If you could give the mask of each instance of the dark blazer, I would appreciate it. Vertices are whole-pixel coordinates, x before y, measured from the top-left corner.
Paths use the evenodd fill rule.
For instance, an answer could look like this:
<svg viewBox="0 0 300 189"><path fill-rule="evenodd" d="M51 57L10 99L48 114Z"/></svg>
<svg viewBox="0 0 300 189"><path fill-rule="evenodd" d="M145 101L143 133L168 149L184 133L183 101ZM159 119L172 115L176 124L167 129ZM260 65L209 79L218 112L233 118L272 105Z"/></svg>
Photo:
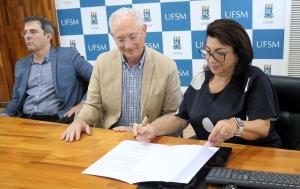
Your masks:
<svg viewBox="0 0 300 189"><path fill-rule="evenodd" d="M61 99L63 103L60 106L58 112L59 118L61 119L65 113L80 102L85 97L87 88L90 78L92 71L92 65L87 62L78 52L75 48L65 47L59 48L50 48L50 58L53 82L57 96L57 97ZM27 85L29 75L32 61L32 55L29 55L20 60L16 63L15 70L15 82L14 86L12 99L8 105L4 112L12 116L17 116L21 117L23 114L23 106L26 95Z"/></svg>

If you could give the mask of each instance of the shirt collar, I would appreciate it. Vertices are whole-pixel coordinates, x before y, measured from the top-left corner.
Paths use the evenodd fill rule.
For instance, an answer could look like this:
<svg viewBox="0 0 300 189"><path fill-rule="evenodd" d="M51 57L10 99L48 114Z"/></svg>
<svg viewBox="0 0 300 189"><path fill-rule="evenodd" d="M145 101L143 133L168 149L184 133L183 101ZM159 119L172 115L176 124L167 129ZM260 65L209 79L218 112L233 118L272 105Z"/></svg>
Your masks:
<svg viewBox="0 0 300 189"><path fill-rule="evenodd" d="M134 70L136 68L140 70L143 66L144 65L145 57L145 49L143 52L142 58L140 59L138 64L133 67ZM122 62L124 67L128 69L129 69L129 66L124 56L124 54L121 59Z"/></svg>
<svg viewBox="0 0 300 189"><path fill-rule="evenodd" d="M43 64L48 62L50 58L50 48L44 56L44 59L42 63ZM34 61L33 53L31 56L32 62L31 60L32 64L36 63Z"/></svg>

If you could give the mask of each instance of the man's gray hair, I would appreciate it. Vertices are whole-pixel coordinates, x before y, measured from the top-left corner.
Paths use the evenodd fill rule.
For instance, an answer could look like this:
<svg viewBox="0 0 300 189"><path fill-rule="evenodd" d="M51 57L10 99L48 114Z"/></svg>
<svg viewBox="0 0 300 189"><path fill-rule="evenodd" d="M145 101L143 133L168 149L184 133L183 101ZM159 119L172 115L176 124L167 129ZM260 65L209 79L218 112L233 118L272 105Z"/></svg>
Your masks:
<svg viewBox="0 0 300 189"><path fill-rule="evenodd" d="M136 18L136 23L140 26L142 27L144 24L143 16L140 11L137 10L137 9L125 7L123 7L113 12L109 19L109 26L110 30L113 30L113 24L121 17L129 14Z"/></svg>
<svg viewBox="0 0 300 189"><path fill-rule="evenodd" d="M31 17L26 17L23 22L25 23L25 24L30 22L37 21L40 23L42 30L46 33L52 33L54 32L53 25L47 18L39 16L29 16Z"/></svg>

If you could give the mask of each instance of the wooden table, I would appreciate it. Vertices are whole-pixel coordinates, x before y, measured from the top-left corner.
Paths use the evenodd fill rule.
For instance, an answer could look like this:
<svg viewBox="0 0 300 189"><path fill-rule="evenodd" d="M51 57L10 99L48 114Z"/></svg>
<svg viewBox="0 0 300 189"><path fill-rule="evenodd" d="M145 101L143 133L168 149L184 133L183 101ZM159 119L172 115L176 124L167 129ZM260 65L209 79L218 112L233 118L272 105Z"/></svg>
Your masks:
<svg viewBox="0 0 300 189"><path fill-rule="evenodd" d="M59 138L67 125L15 118L0 118L0 188L34 188L38 189L69 188L85 188L89 189L96 188L108 188L125 189L136 188L136 185L131 185L117 180L106 178L82 174L81 172L122 141L128 139L132 139L131 133L119 133L104 129L93 129L93 136L87 136L83 135L81 141L70 143L66 143ZM292 151L279 149L265 148L250 146L230 144L223 144L227 146L234 148L227 164L227 167L290 173L296 173L300 174L300 151ZM169 144L203 144L205 141L181 139L172 137L159 137L154 143Z"/></svg>

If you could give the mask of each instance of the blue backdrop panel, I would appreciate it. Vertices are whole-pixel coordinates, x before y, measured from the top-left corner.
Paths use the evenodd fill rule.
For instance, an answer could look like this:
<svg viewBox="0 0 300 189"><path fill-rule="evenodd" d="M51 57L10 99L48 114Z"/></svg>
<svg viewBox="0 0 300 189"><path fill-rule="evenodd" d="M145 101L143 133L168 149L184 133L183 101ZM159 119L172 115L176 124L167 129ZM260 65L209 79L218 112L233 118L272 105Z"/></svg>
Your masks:
<svg viewBox="0 0 300 189"><path fill-rule="evenodd" d="M124 6L137 8L143 14L148 33L146 39L146 45L157 50L175 60L177 64L180 78L183 89L188 86L193 76L204 68L205 62L200 56L199 51L205 44L205 30L208 24L218 18L228 18L236 20L243 25L246 29L252 42L254 53L254 57L253 64L261 68L268 74L277 74L281 75L284 53L284 38L285 12L285 2L281 0L197 0L190 1L182 0L71 0L56 0L57 13L60 37L62 46L75 46L84 57L93 64L98 55L104 52L116 47L113 38L109 35L108 20L112 12Z"/></svg>

